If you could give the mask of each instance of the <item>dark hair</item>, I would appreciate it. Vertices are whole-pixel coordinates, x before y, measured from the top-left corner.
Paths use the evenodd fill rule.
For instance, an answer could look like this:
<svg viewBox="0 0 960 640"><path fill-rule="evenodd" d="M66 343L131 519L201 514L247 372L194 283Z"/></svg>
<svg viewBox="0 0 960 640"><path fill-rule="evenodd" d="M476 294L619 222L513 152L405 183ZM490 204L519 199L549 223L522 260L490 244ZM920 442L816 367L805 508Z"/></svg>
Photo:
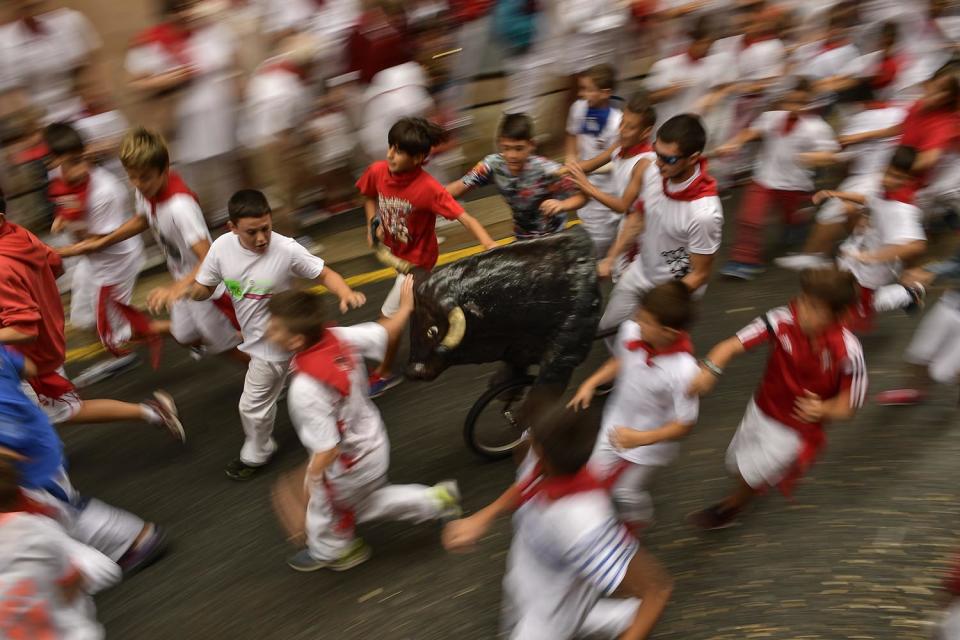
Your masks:
<svg viewBox="0 0 960 640"><path fill-rule="evenodd" d="M910 146L900 145L895 150L889 162L889 167L905 173L911 173L916 162L918 152L916 148Z"/></svg>
<svg viewBox="0 0 960 640"><path fill-rule="evenodd" d="M523 113L505 114L499 125L498 130L497 137L513 140L517 140L532 141L534 137L534 128L532 120L529 116Z"/></svg>
<svg viewBox="0 0 960 640"><path fill-rule="evenodd" d="M687 286L678 280L672 280L657 286L647 292L642 300L642 308L654 316L659 323L671 329L684 330L692 323L695 311L691 293Z"/></svg>
<svg viewBox="0 0 960 640"><path fill-rule="evenodd" d="M712 21L709 16L703 15L693 22L687 32L687 36L693 41L696 42L713 37L714 30Z"/></svg>
<svg viewBox="0 0 960 640"><path fill-rule="evenodd" d="M228 213L230 221L234 223L243 218L258 218L271 213L271 209L266 197L261 191L250 189L244 189L233 194L228 203Z"/></svg>
<svg viewBox="0 0 960 640"><path fill-rule="evenodd" d="M446 138L446 132L439 126L423 118L404 117L397 121L391 128L388 134L388 146L394 147L411 156L427 156L433 147L443 142Z"/></svg>
<svg viewBox="0 0 960 640"><path fill-rule="evenodd" d="M956 63L952 62L948 62L939 68L931 77L929 82L934 82L942 80L944 78L948 78L949 82L947 83L946 90L949 95L947 101L949 108L954 109L960 108L960 81L956 75L958 68Z"/></svg>
<svg viewBox="0 0 960 640"><path fill-rule="evenodd" d="M668 144L677 143L683 156L689 156L703 151L706 143L706 132L699 117L692 114L680 114L669 119L660 127L657 133L657 139Z"/></svg>
<svg viewBox="0 0 960 640"><path fill-rule="evenodd" d="M657 114L655 109L652 105L646 92L642 91L638 91L630 96L625 106L626 111L641 116L644 127L651 127L655 125L657 118Z"/></svg>
<svg viewBox="0 0 960 640"><path fill-rule="evenodd" d="M20 480L18 471L14 461L8 457L0 456L0 512L10 512L17 504L20 497Z"/></svg>
<svg viewBox="0 0 960 640"><path fill-rule="evenodd" d="M900 29L898 24L894 20L882 22L879 33L881 40L891 39L895 42L899 40Z"/></svg>
<svg viewBox="0 0 960 640"><path fill-rule="evenodd" d="M6 202L4 194L2 190L0 190L0 215L5 214L6 212Z"/></svg>
<svg viewBox="0 0 960 640"><path fill-rule="evenodd" d="M60 122L48 125L43 132L43 139L51 154L58 156L68 154L77 153L82 154L85 150L85 143L82 137L71 125Z"/></svg>
<svg viewBox="0 0 960 640"><path fill-rule="evenodd" d="M800 276L801 289L803 293L826 304L837 317L848 310L858 297L858 286L855 277L851 272L838 270L834 268L804 270Z"/></svg>
<svg viewBox="0 0 960 640"><path fill-rule="evenodd" d="M799 76L792 84L787 92L800 92L809 93L812 91L813 87L812 81L807 76Z"/></svg>
<svg viewBox="0 0 960 640"><path fill-rule="evenodd" d="M582 75L591 79L598 89L605 90L614 90L616 83L616 71L610 64L598 64L587 69Z"/></svg>
<svg viewBox="0 0 960 640"><path fill-rule="evenodd" d="M838 91L838 102L846 104L869 102L876 99L876 93L873 87L873 78L864 78L857 81L854 85L849 88Z"/></svg>
<svg viewBox="0 0 960 640"><path fill-rule="evenodd" d="M272 316L280 319L290 333L304 336L309 346L320 340L325 330L325 315L323 299L320 295L301 290L288 290L273 295L268 303L268 310Z"/></svg>
<svg viewBox="0 0 960 640"><path fill-rule="evenodd" d="M596 441L599 425L595 412L570 410L561 402L555 401L542 407L537 416L532 422L531 429L532 440L539 446L544 461L549 467L551 472L556 475L572 475L581 470L590 458Z"/></svg>

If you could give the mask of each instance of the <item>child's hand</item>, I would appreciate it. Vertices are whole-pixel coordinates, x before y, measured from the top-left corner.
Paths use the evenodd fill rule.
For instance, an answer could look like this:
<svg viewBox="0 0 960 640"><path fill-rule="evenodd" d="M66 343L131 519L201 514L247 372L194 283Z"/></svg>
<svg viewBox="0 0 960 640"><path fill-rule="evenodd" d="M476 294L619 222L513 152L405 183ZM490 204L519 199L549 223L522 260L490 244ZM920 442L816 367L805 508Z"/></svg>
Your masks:
<svg viewBox="0 0 960 640"><path fill-rule="evenodd" d="M587 176L578 163L568 163L564 166L567 170L569 177L580 189L585 191L591 188L592 186Z"/></svg>
<svg viewBox="0 0 960 640"><path fill-rule="evenodd" d="M573 399L568 403L567 408L571 408L575 410L588 409L595 394L595 387L592 385L585 382L578 389Z"/></svg>
<svg viewBox="0 0 960 640"><path fill-rule="evenodd" d="M151 314L156 315L170 309L174 303L180 297L175 290L174 286L158 287L150 291L147 298L147 308Z"/></svg>
<svg viewBox="0 0 960 640"><path fill-rule="evenodd" d="M614 260L610 258L606 258L598 262L597 267L597 273L599 278L604 279L611 278Z"/></svg>
<svg viewBox="0 0 960 640"><path fill-rule="evenodd" d="M825 415L825 408L824 403L820 396L807 390L804 390L804 397L797 398L794 407L794 417L804 422L811 423L816 423L822 421Z"/></svg>
<svg viewBox="0 0 960 640"><path fill-rule="evenodd" d="M563 206L561 202L555 199L550 199L542 202L540 206L540 211L548 217L552 217L563 212Z"/></svg>
<svg viewBox="0 0 960 640"><path fill-rule="evenodd" d="M475 516L451 521L444 526L441 536L443 547L449 552L463 552L471 550L488 529L486 523Z"/></svg>
<svg viewBox="0 0 960 640"><path fill-rule="evenodd" d="M634 448L643 445L642 438L643 433L627 427L619 426L614 429L610 434L609 439L610 443L616 448L621 450Z"/></svg>
<svg viewBox="0 0 960 640"><path fill-rule="evenodd" d="M352 309L358 308L363 305L366 301L365 295L359 292L351 290L349 294L341 298L340 301L339 306L341 313L346 313L349 309L354 308Z"/></svg>
<svg viewBox="0 0 960 640"><path fill-rule="evenodd" d="M401 285L400 298L400 311L413 311L415 307L414 286L414 277L411 275L406 275Z"/></svg>
<svg viewBox="0 0 960 640"><path fill-rule="evenodd" d="M51 233L58 234L66 230L68 223L63 217L57 216L53 221L51 228Z"/></svg>
<svg viewBox="0 0 960 640"><path fill-rule="evenodd" d="M687 392L688 396L701 396L710 393L716 385L718 377L705 368L701 367L701 371L693 380Z"/></svg>
<svg viewBox="0 0 960 640"><path fill-rule="evenodd" d="M812 199L813 205L821 205L824 201L833 197L833 192L828 190L822 190L815 193Z"/></svg>

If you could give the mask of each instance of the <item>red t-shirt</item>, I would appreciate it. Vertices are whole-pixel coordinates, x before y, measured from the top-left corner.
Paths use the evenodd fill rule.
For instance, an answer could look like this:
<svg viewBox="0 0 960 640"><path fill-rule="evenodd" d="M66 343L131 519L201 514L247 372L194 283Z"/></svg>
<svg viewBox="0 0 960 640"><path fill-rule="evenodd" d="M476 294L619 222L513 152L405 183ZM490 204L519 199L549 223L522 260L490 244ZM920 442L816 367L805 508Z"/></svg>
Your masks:
<svg viewBox="0 0 960 640"><path fill-rule="evenodd" d="M847 390L851 391L851 405L856 408L862 407L867 389L867 372L860 343L853 333L837 323L815 339L810 338L802 331L792 306L773 309L739 331L736 335L747 351L769 342L775 337L764 374L754 400L763 413L777 421L802 433L811 429L822 429L822 425L802 422L793 416L795 403L808 390L826 401Z"/></svg>
<svg viewBox="0 0 960 640"><path fill-rule="evenodd" d="M955 147L960 138L960 116L954 111L946 109L924 110L919 100L913 104L902 124L902 132L899 144L915 148L918 153L939 149L945 151ZM933 170L929 170L917 176L915 187L919 189L927 185Z"/></svg>
<svg viewBox="0 0 960 640"><path fill-rule="evenodd" d="M435 266L438 256L438 245L435 231L436 215L453 220L463 215L464 210L442 185L421 168L402 174L390 173L386 160L371 164L355 185L363 195L377 200L377 208L384 234L384 242L395 256L429 270Z"/></svg>
<svg viewBox="0 0 960 640"><path fill-rule="evenodd" d="M10 222L0 225L0 327L14 329L21 333L37 337L33 342L12 345L14 349L34 362L40 376L55 372L64 365L65 355L64 313L56 279L63 271L60 256L28 231Z"/></svg>

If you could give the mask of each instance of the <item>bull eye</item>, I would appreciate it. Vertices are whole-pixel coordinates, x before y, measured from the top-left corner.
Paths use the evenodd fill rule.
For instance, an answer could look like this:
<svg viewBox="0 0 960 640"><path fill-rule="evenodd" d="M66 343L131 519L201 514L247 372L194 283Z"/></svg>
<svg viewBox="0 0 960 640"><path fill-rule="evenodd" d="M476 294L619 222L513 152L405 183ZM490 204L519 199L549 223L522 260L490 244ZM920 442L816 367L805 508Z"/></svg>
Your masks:
<svg viewBox="0 0 960 640"><path fill-rule="evenodd" d="M427 337L430 338L434 338L438 336L439 332L439 330L437 326L432 326L427 329Z"/></svg>

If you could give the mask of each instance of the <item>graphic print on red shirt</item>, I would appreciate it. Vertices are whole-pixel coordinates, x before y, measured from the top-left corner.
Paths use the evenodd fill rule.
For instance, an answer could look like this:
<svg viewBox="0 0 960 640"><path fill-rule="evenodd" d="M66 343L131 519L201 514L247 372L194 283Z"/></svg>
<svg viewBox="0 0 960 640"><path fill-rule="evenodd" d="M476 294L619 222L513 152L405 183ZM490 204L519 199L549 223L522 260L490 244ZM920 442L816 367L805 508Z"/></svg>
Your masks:
<svg viewBox="0 0 960 640"><path fill-rule="evenodd" d="M463 214L464 210L448 192L431 176L420 168L400 174L390 173L386 160L372 163L355 185L363 195L376 200L378 213L384 233L384 242L395 256L428 270L435 266L439 252L435 229L437 215L454 221Z"/></svg>

